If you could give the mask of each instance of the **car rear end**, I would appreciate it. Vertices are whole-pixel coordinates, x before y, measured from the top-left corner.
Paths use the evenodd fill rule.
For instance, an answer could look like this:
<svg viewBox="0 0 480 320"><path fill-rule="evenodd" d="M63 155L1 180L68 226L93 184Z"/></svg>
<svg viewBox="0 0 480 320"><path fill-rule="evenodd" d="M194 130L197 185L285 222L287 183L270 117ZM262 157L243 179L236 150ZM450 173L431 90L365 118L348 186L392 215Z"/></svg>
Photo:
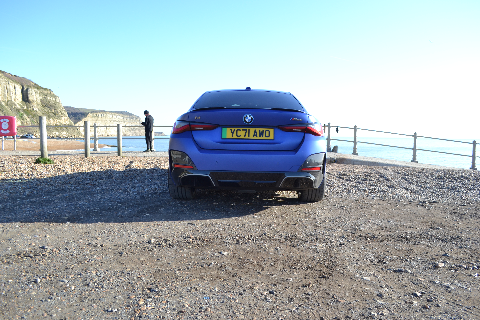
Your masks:
<svg viewBox="0 0 480 320"><path fill-rule="evenodd" d="M300 192L310 189L318 189L325 178L326 146L322 128L315 118L308 113L293 95L285 92L262 90L223 90L207 92L199 98L189 111L178 118L172 131L169 149L170 166L169 181L174 198L190 198L196 188L230 189L255 191L264 190L295 190ZM176 196L180 193L188 196Z"/></svg>

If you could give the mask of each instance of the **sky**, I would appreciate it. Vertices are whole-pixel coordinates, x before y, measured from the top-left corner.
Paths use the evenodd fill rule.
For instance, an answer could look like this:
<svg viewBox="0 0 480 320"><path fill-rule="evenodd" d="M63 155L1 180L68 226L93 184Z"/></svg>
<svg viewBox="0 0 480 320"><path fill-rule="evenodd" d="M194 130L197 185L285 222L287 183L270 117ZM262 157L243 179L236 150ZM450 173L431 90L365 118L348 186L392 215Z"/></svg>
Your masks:
<svg viewBox="0 0 480 320"><path fill-rule="evenodd" d="M362 128L443 138L480 139L480 0L329 1L319 0L291 1L276 0L236 1L143 1L90 1L26 1L2 1L0 5L2 37L0 43L0 70L29 79L53 91L65 106L113 111L127 111L142 117L147 108L155 119L155 125L172 125L177 117L186 111L204 91L222 89L267 89L291 92L320 122L338 126Z"/></svg>

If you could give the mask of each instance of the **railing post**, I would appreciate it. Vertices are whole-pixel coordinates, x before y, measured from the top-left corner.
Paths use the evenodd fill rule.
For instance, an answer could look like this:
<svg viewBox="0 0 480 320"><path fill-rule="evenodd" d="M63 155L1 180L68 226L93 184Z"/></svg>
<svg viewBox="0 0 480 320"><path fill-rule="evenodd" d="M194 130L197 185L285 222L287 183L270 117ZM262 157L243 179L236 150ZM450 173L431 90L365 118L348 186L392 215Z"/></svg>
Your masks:
<svg viewBox="0 0 480 320"><path fill-rule="evenodd" d="M415 131L413 138L414 136L413 151L413 157L411 161L411 162L418 163L417 158L416 151L417 153L417 134Z"/></svg>
<svg viewBox="0 0 480 320"><path fill-rule="evenodd" d="M473 143L472 160L472 165L471 169L473 170L477 170L476 165L476 140L474 140Z"/></svg>
<svg viewBox="0 0 480 320"><path fill-rule="evenodd" d="M98 151L98 144L97 129L97 125L98 124L94 123L94 146L93 151Z"/></svg>
<svg viewBox="0 0 480 320"><path fill-rule="evenodd" d="M152 136L151 147L151 151L152 151L156 150L154 149L155 133L153 130L155 129L153 127L152 130Z"/></svg>
<svg viewBox="0 0 480 320"><path fill-rule="evenodd" d="M357 125L355 125L354 128L354 140L353 153L351 154L355 155L358 155L357 150Z"/></svg>
<svg viewBox="0 0 480 320"><path fill-rule="evenodd" d="M330 152L331 150L331 138L330 133L331 133L330 131L331 127L330 123L328 123L327 128L327 152Z"/></svg>
<svg viewBox="0 0 480 320"><path fill-rule="evenodd" d="M117 150L118 156L122 156L122 126L121 124L117 124Z"/></svg>
<svg viewBox="0 0 480 320"><path fill-rule="evenodd" d="M39 117L40 141L40 148L41 158L48 158L47 141L46 116L45 118L45 116L41 116Z"/></svg>
<svg viewBox="0 0 480 320"><path fill-rule="evenodd" d="M89 121L84 121L84 131L85 149L85 156L87 159L90 155L90 130Z"/></svg>

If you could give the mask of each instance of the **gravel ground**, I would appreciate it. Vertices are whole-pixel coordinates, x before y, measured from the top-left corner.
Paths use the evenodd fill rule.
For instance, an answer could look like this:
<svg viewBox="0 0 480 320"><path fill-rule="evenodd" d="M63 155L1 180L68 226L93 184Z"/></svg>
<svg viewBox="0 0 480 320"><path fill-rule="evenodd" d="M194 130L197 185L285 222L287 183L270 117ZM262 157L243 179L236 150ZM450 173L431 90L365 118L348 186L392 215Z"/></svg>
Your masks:
<svg viewBox="0 0 480 320"><path fill-rule="evenodd" d="M32 156L2 156L0 160L0 309L5 319L285 319L480 319L480 173L472 170L443 170L397 167L374 167L329 164L326 197L322 202L311 204L298 202L294 193L241 194L222 192L201 192L195 201L179 201L169 198L166 179L167 158L163 157L106 157L56 156L54 165L35 165Z"/></svg>

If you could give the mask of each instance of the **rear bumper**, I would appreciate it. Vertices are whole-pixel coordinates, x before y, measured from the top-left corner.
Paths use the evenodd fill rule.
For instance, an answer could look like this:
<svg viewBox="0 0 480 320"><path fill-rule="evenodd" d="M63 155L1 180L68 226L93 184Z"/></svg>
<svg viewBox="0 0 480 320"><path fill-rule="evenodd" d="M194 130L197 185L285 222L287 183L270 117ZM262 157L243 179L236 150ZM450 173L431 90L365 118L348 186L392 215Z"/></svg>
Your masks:
<svg viewBox="0 0 480 320"><path fill-rule="evenodd" d="M310 135L305 136L305 140L299 148L295 150L285 151L247 151L225 150L208 150L199 148L193 141L191 134L184 133L178 135L174 138L170 138L169 151L175 150L186 153L195 165L195 169L209 171L227 171L250 172L295 172L299 170L305 160L312 154L326 153L326 141L322 136L321 138Z"/></svg>
<svg viewBox="0 0 480 320"><path fill-rule="evenodd" d="M242 172L220 171L208 171L174 168L171 172L173 182L179 186L198 188L208 188L230 190L228 189L243 190L304 190L318 187L322 181L324 176L323 171L308 173L310 172Z"/></svg>
<svg viewBox="0 0 480 320"><path fill-rule="evenodd" d="M177 186L199 188L249 190L305 190L319 187L325 175L326 151L325 139L307 135L305 141L299 149L291 151L245 151L223 150L207 150L199 148L188 135L183 135L170 140L169 153L170 176L173 183ZM321 167L319 171L303 171L306 167Z"/></svg>

